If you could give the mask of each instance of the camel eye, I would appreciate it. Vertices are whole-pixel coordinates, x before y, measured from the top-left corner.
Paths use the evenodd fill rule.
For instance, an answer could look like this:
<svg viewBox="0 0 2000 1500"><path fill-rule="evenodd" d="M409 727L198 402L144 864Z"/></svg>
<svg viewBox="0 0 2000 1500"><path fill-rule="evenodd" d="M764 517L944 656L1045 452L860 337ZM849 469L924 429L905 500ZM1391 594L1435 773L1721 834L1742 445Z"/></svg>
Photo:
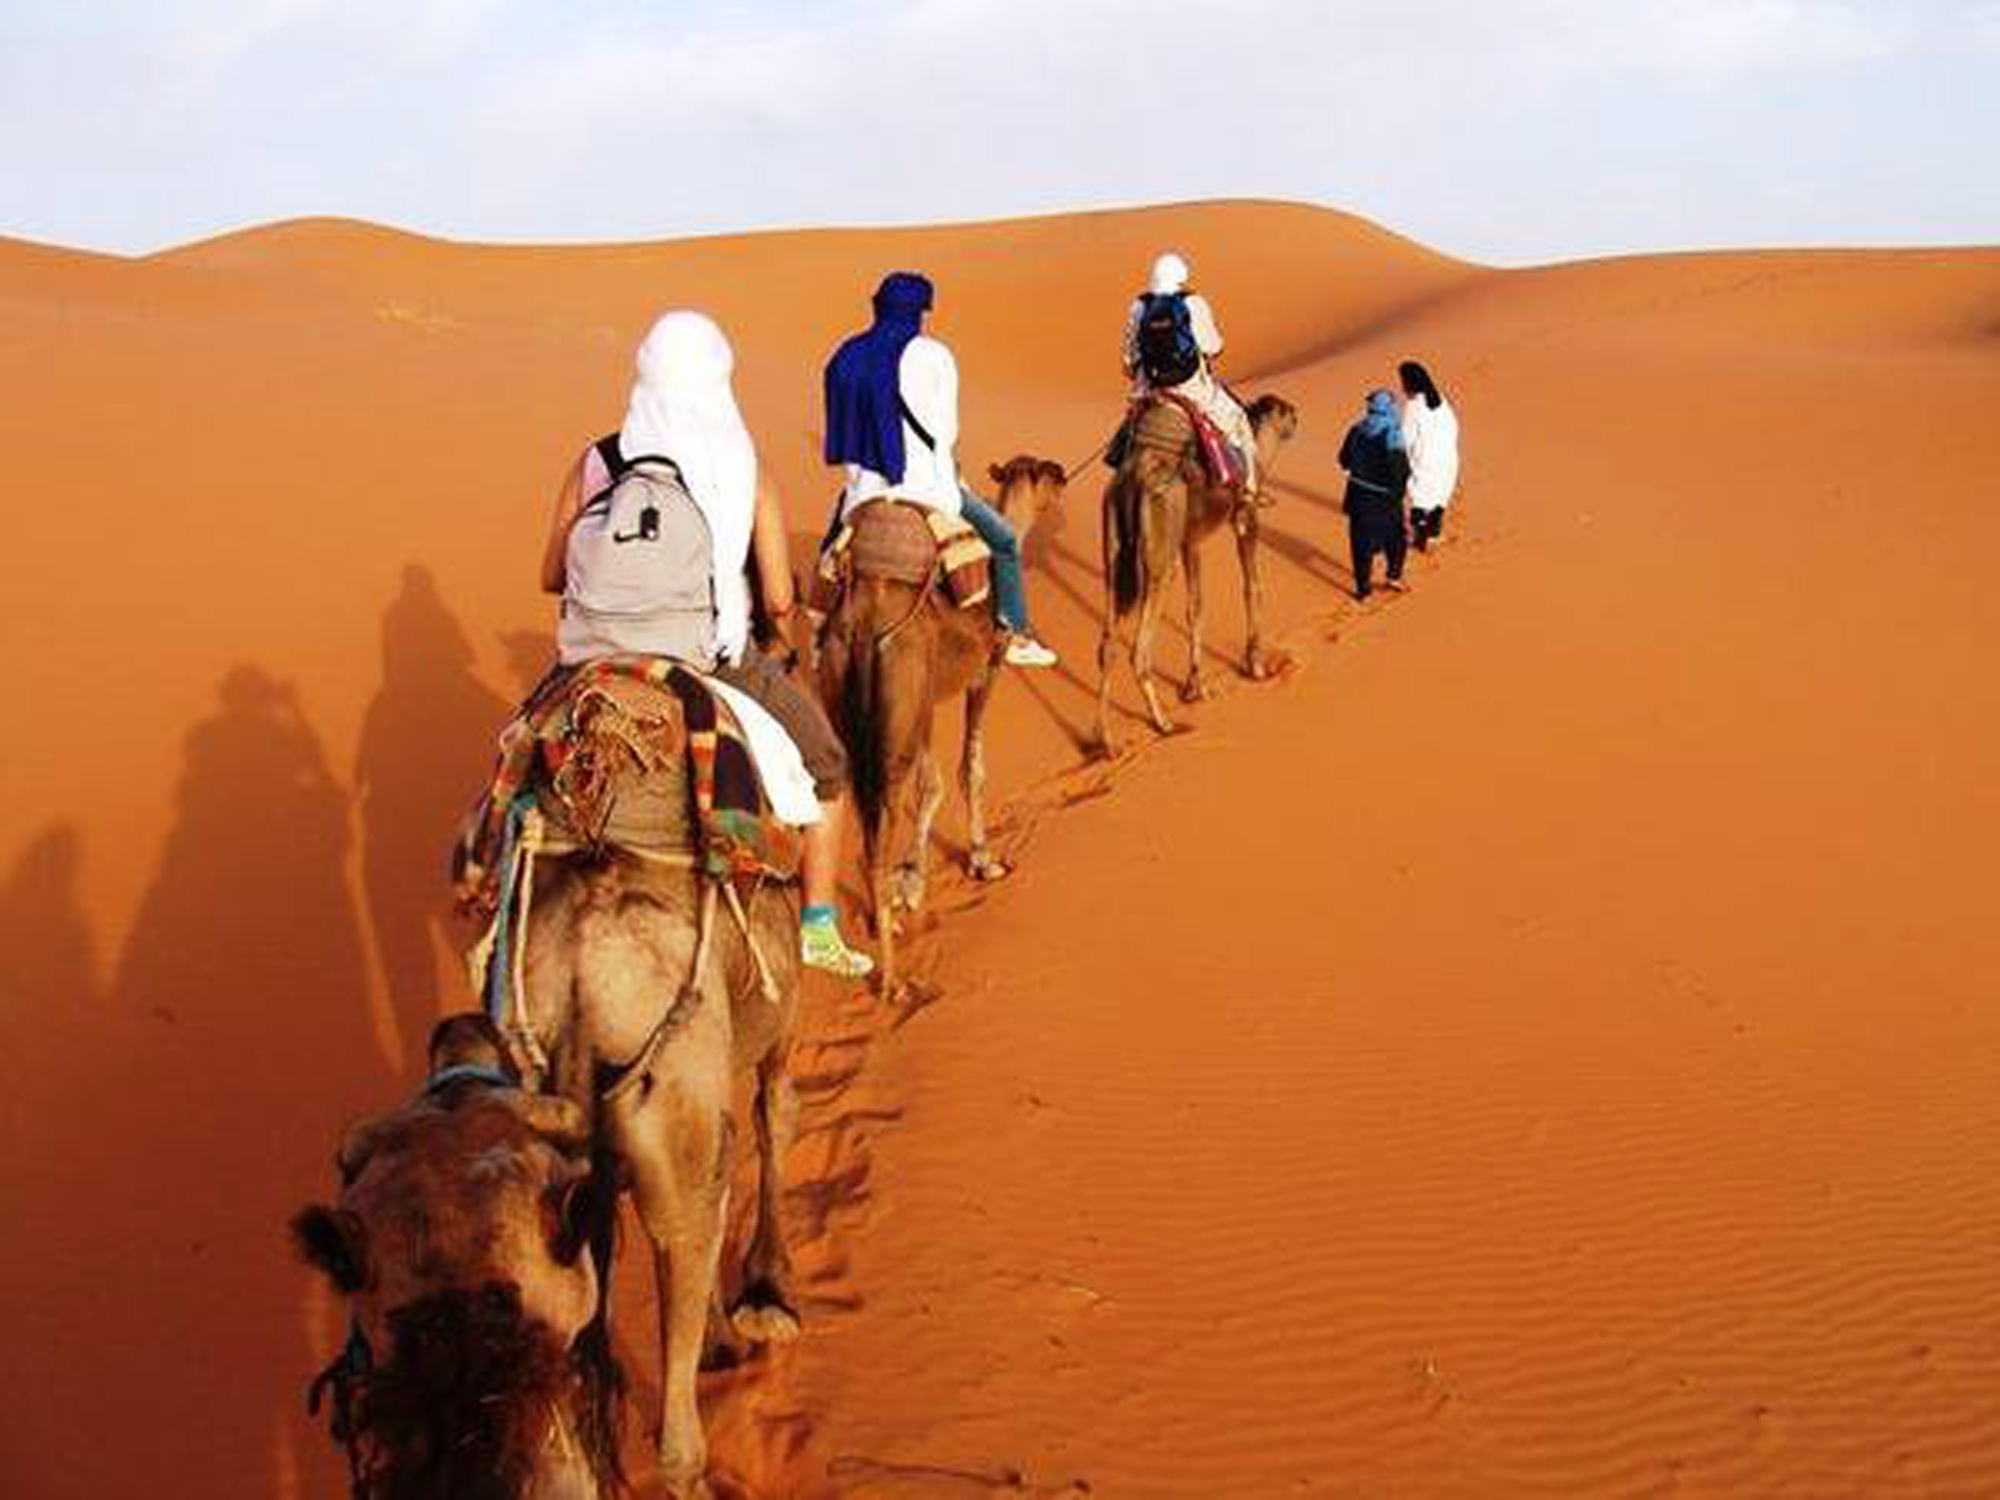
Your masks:
<svg viewBox="0 0 2000 1500"><path fill-rule="evenodd" d="M344 1209L330 1209L317 1203L301 1211L290 1224L296 1246L305 1261L323 1271L338 1292L349 1296L364 1290L370 1283L366 1225L359 1215Z"/></svg>

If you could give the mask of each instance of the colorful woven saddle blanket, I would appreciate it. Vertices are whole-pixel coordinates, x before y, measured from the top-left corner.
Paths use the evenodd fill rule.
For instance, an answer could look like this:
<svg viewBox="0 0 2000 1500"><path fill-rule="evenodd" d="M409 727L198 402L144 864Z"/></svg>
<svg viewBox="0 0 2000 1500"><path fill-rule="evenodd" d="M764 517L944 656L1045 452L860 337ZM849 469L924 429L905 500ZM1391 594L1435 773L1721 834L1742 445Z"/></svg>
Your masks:
<svg viewBox="0 0 2000 1500"><path fill-rule="evenodd" d="M929 507L892 499L867 502L855 508L820 557L813 606L827 613L837 604L851 578L877 578L919 585L931 584L956 608L969 608L988 599L990 592L990 552L968 522Z"/></svg>
<svg viewBox="0 0 2000 1500"><path fill-rule="evenodd" d="M1131 403L1126 421L1107 452L1107 459L1115 468L1132 448L1147 447L1179 452L1186 446L1190 427L1206 481L1214 487L1241 486L1247 478L1248 464L1238 448L1193 400L1170 389L1140 396ZM1110 455L1114 450L1119 457L1114 462Z"/></svg>
<svg viewBox="0 0 2000 1500"><path fill-rule="evenodd" d="M551 672L501 734L492 781L463 823L454 856L454 885L460 903L482 912L496 910L511 861L510 843L526 809L535 808L552 833L573 846L687 853L712 877L792 879L799 866L800 834L773 815L744 735L729 710L700 675L663 657L617 656Z"/></svg>

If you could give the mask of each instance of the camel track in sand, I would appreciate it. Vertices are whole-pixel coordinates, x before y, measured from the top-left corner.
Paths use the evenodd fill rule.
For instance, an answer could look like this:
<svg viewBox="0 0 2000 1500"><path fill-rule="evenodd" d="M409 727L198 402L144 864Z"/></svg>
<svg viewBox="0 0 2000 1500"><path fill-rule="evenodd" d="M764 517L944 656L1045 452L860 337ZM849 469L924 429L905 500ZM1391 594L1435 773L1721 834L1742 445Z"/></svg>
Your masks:
<svg viewBox="0 0 2000 1500"><path fill-rule="evenodd" d="M1281 688L1332 644L1376 629L1406 595L1379 595L1367 606L1350 600L1308 616L1271 640L1272 677L1256 682L1238 670L1211 678L1211 695L1200 704L1181 705L1182 727L1167 737L1153 733L1136 710L1125 710L1137 730L1114 758L1093 756L1035 781L1007 799L993 818L994 847L1014 870L1006 882L979 882L940 849L926 908L907 920L908 993L901 1004L886 1007L869 989L848 989L811 976L792 1070L801 1105L799 1137L787 1176L786 1203L806 1332L800 1344L762 1351L738 1368L703 1375L703 1402L712 1440L711 1479L719 1500L750 1500L779 1495L807 1500L856 1493L926 1495L1016 1494L1054 1499L1091 1494L1087 1483L1039 1480L1004 1464L982 1471L903 1463L824 1448L823 1419L797 1389L796 1360L815 1357L837 1360L843 1320L862 1308L861 1282L854 1273L874 1208L872 1161L875 1140L901 1127L905 1114L894 1078L870 1074L886 1040L921 1019L947 1024L957 1005L980 996L978 976L952 976L949 949L957 925L975 919L1005 885L1038 879L1031 855L1041 829L1076 807L1115 795L1122 777L1140 765L1200 741L1202 721L1240 692ZM1411 579L1436 578L1441 555L1484 544L1460 508L1453 531L1426 556L1410 553ZM621 1267L619 1294L629 1308L638 1297L646 1315L627 1320L627 1363L646 1360L644 1342L629 1335L650 1321L651 1279ZM633 1473L643 1473L644 1446L632 1450ZM1089 1299L1090 1288L1070 1287L1066 1294ZM650 1393L641 1391L634 1410L645 1411Z"/></svg>

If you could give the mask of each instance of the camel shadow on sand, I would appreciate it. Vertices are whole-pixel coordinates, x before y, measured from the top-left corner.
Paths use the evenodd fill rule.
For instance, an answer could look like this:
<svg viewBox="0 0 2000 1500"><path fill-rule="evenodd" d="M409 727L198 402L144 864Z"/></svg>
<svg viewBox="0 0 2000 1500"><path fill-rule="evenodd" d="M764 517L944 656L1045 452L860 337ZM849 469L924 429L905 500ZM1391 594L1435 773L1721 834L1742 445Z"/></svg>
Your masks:
<svg viewBox="0 0 2000 1500"><path fill-rule="evenodd" d="M324 1180L333 1136L357 1104L380 1098L392 1072L371 1003L359 915L349 887L350 807L292 686L245 664L224 675L212 710L185 734L173 820L108 986L99 990L75 887L83 853L74 831L52 829L27 850L0 894L0 936L10 954L35 953L27 969L10 960L8 1009L33 1029L15 1053L32 1111L8 1135L13 1222L34 1225L35 1256L9 1256L7 1297L15 1333L37 1350L35 1380L14 1385L0 1442L21 1493L115 1496L155 1494L165 1474L180 1494L336 1493L342 1481L332 1450L303 1417L303 1384L339 1341L332 1308L289 1254L281 1228L300 1197ZM96 1442L76 1425L105 1411L124 1412L125 1442ZM37 1453L56 1467L37 1476Z"/></svg>

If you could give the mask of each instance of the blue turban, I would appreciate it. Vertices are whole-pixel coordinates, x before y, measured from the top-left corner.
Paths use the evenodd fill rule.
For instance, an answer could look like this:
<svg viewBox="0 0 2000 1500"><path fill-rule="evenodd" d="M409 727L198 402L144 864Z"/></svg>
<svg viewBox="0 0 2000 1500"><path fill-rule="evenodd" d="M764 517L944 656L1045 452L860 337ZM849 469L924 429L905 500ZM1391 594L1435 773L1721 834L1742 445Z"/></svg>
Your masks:
<svg viewBox="0 0 2000 1500"><path fill-rule="evenodd" d="M909 342L921 333L923 316L933 305L933 285L920 274L897 271L884 278L873 297L875 319L870 328L845 340L824 371L825 417L824 458L829 464L854 463L881 475L891 484L901 483L905 473L902 406L899 383L900 359Z"/></svg>
<svg viewBox="0 0 2000 1500"><path fill-rule="evenodd" d="M1378 389L1368 394L1366 414L1357 426L1362 435L1372 438L1386 436L1390 450L1404 449L1404 441L1394 398L1390 391Z"/></svg>

